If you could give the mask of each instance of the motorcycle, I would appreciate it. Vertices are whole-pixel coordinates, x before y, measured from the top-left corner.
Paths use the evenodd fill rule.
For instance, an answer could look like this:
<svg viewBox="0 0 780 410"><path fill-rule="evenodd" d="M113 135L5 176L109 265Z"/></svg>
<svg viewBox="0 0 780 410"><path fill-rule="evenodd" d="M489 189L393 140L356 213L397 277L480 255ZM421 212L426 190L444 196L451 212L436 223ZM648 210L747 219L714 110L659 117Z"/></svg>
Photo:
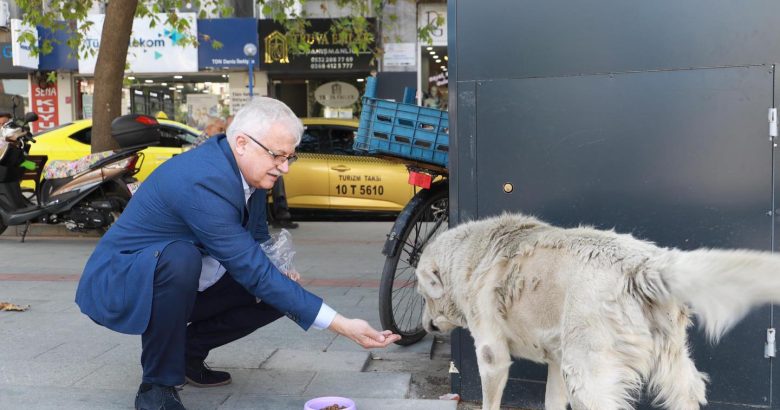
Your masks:
<svg viewBox="0 0 780 410"><path fill-rule="evenodd" d="M69 231L81 231L95 229L107 229L116 219L125 207L137 187L137 180L133 177L139 170L144 156L139 151L160 142L160 126L156 119L147 115L131 114L116 118L111 125L111 133L120 146L118 150L91 154L75 161L50 161L43 170L44 179L37 185L31 199L25 197L20 186L25 170L22 166L27 161L31 143L37 142L30 131L29 124L39 119L36 113L30 112L20 119L13 119L0 127L0 235L9 226L26 224L22 242L31 223L64 224Z"/></svg>

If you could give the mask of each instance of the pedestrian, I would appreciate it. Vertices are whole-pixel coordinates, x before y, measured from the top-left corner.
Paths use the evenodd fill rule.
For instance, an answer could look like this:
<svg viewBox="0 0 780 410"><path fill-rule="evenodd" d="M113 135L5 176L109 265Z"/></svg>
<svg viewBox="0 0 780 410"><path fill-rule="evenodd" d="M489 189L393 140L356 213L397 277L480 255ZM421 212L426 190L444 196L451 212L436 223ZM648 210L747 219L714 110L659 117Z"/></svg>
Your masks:
<svg viewBox="0 0 780 410"><path fill-rule="evenodd" d="M13 119L13 114L9 111L4 110L0 109L0 126L1 126Z"/></svg>
<svg viewBox="0 0 780 410"><path fill-rule="evenodd" d="M209 117L209 118L203 131L197 138L193 145L198 146L202 144L207 140L212 137L219 134L224 134L226 131L226 122L220 118L216 117Z"/></svg>
<svg viewBox="0 0 780 410"><path fill-rule="evenodd" d="M86 265L76 291L76 302L82 311L98 324L118 332L141 335L143 376L135 401L135 409L184 409L175 386L188 382L197 387L209 387L227 384L232 380L229 373L211 370L203 363L210 350L241 338L285 315L305 330L310 328L327 329L351 339L364 348L385 347L401 338L389 331L378 332L364 320L345 318L297 283L295 272L280 272L268 259L258 244L269 238L265 212L266 192L296 159L295 150L303 130L301 122L287 106L276 100L264 97L254 99L237 114L226 135L221 134L207 140L201 147L176 156L159 166L140 187L122 214L101 239Z"/></svg>

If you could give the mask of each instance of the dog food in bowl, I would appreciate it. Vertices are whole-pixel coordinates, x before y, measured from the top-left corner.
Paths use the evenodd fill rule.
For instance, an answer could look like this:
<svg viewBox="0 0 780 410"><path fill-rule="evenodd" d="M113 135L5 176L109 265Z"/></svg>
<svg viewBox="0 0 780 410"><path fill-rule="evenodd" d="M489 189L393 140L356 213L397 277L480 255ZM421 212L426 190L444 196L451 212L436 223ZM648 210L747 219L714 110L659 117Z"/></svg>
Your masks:
<svg viewBox="0 0 780 410"><path fill-rule="evenodd" d="M304 410L356 410L355 403L350 399L342 397L332 396L330 397L321 397L310 400L305 404Z"/></svg>

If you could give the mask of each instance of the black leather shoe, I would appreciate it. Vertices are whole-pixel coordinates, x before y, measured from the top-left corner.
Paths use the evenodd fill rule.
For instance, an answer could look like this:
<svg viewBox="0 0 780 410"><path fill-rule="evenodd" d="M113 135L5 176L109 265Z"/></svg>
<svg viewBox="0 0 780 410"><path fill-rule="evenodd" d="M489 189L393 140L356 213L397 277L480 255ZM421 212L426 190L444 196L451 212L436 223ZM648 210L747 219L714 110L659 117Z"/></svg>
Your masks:
<svg viewBox="0 0 780 410"><path fill-rule="evenodd" d="M299 227L299 224L288 220L283 220L279 221L276 221L272 222L272 226L276 228L278 228L295 229Z"/></svg>
<svg viewBox="0 0 780 410"><path fill-rule="evenodd" d="M215 387L229 384L232 380L230 374L227 372L211 370L201 359L187 359L185 374L185 378L188 384L198 387Z"/></svg>
<svg viewBox="0 0 780 410"><path fill-rule="evenodd" d="M186 410L181 401L176 388L172 386L165 386L154 384L142 383L136 396L135 401L135 410Z"/></svg>

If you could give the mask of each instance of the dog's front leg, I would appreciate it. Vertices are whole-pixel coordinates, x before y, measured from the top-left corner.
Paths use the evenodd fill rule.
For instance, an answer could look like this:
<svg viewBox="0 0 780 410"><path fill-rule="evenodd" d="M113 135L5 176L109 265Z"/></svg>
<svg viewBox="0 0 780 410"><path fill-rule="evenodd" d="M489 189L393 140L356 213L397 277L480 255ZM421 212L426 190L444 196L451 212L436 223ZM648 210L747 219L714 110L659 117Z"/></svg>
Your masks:
<svg viewBox="0 0 780 410"><path fill-rule="evenodd" d="M475 342L479 371L481 379L483 402L482 410L499 410L503 392L508 376L509 368L511 364L511 359L508 347L505 342L498 341L494 339L480 340L481 338L475 337ZM490 334L487 332L479 332L475 329L474 334L485 333Z"/></svg>
<svg viewBox="0 0 780 410"><path fill-rule="evenodd" d="M554 362L548 363L548 373L545 396L545 410L566 410L568 402L567 391L560 367L560 363Z"/></svg>

